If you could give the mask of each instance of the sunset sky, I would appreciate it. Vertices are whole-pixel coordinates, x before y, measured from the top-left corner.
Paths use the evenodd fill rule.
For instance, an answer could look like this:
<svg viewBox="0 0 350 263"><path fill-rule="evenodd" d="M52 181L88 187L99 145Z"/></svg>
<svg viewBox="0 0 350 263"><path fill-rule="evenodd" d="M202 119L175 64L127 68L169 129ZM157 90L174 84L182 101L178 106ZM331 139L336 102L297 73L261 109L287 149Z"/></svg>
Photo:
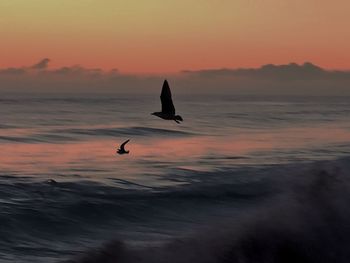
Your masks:
<svg viewBox="0 0 350 263"><path fill-rule="evenodd" d="M122 1L118 0L1 0L0 5L0 68L30 65L46 56L51 59L50 67L54 68L69 65L80 65L90 68L101 68L107 70L115 68L125 73L170 73L187 69L192 70L211 68L257 67L269 63L280 64L292 62L301 63L309 61L328 69L350 69L350 1L346 0L210 0L137 0Z"/></svg>

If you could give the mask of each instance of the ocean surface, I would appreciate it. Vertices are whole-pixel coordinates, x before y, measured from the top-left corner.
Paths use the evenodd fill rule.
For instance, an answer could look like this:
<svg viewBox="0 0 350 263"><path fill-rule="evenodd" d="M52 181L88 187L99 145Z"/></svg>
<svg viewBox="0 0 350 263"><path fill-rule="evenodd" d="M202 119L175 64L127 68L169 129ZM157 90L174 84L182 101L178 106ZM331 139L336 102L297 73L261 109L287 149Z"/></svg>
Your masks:
<svg viewBox="0 0 350 263"><path fill-rule="evenodd" d="M85 95L22 95L6 94L0 100L0 262L201 262L349 262L350 246L349 202L350 198L350 97L268 97L209 95L173 95L177 112L185 120L181 124L160 119L149 114L160 109L159 94ZM131 151L128 155L115 155L118 145L128 139L126 149Z"/></svg>

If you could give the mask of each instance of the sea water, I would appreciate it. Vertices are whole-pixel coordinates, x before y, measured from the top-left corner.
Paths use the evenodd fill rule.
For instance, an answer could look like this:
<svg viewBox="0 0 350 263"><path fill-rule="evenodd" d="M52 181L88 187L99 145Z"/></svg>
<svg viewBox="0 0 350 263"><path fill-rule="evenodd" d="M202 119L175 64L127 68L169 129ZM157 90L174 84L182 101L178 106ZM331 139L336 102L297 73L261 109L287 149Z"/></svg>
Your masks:
<svg viewBox="0 0 350 263"><path fill-rule="evenodd" d="M350 97L299 97L211 95L173 95L177 113L185 120L180 124L155 117L150 114L160 109L159 94L103 94L71 95L30 94L24 95L6 94L0 100L0 262L59 262L70 260L77 262L110 262L115 257L118 262L145 262L278 262L273 257L281 255L279 239L288 244L285 254L299 262L313 262L303 260L329 250L329 260L346 263L342 248L346 251L349 228L345 220L348 210L341 200L350 200L347 194L350 171ZM125 147L131 153L119 156L116 151L120 144L127 139L131 140ZM329 262L327 256L322 254L321 259L315 262ZM257 258L248 258L259 250ZM95 261L84 261L84 255ZM118 258L120 254L126 255L124 259ZM336 224L339 231L332 229Z"/></svg>

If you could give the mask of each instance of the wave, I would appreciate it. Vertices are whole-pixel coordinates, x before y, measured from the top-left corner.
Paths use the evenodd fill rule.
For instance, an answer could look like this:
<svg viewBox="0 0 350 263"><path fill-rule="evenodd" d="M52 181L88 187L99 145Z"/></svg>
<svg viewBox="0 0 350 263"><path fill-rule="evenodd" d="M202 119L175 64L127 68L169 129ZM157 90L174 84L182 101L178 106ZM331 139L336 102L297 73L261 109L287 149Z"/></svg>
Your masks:
<svg viewBox="0 0 350 263"><path fill-rule="evenodd" d="M166 129L157 128L141 127L124 127L122 128L104 128L82 129L78 128L70 129L65 129L54 131L55 132L61 132L69 134L85 135L94 136L115 136L126 135L139 136L158 135L156 136L163 135L161 136L172 135L178 136L195 135L192 133L183 131Z"/></svg>
<svg viewBox="0 0 350 263"><path fill-rule="evenodd" d="M278 263L301 262L305 263L320 262L331 262L344 263L349 261L350 253L350 229L348 221L350 214L349 204L350 198L350 182L349 178L350 166L349 157L341 160L330 162L320 162L299 167L296 165L289 171L290 166L279 167L281 174L273 174L276 179L273 183L280 191L261 202L234 217L216 218L215 223L211 222L211 226L204 228L186 236L165 243L157 246L146 245L142 246L131 246L119 239L111 241L101 247L87 251L68 261L77 263L112 262L164 262L231 263L235 262L252 263ZM264 172L272 173L278 171L273 169ZM194 205L192 209L199 211Z"/></svg>
<svg viewBox="0 0 350 263"><path fill-rule="evenodd" d="M0 220L2 226L0 230L2 248L8 250L6 253L20 253L8 244L25 244L29 248L36 248L36 256L43 256L42 246L47 247L48 240L56 240L47 248L55 250L50 253L61 259L72 257L68 262L223 262L347 262L350 240L348 221L350 210L348 206L350 199L350 157L332 161L233 169L224 169L208 172L188 170L173 179L183 182L170 187L151 187L125 180L110 179L104 183L84 180L66 181L62 178L44 181L34 177L19 177L6 174L0 175L0 203L1 207ZM100 245L107 240L113 240L104 245Z"/></svg>
<svg viewBox="0 0 350 263"><path fill-rule="evenodd" d="M0 129L11 129L16 128L16 126L5 124L0 124Z"/></svg>
<svg viewBox="0 0 350 263"><path fill-rule="evenodd" d="M0 136L0 141L10 142L27 143L58 143L62 142L71 141L74 139L67 136L66 136L55 134L32 134L34 135L24 136Z"/></svg>
<svg viewBox="0 0 350 263"><path fill-rule="evenodd" d="M228 201L263 197L269 191L260 182L245 184L233 183L209 185L205 180L199 185L184 185L180 187L152 187L118 179L110 180L112 185L103 184L91 181L82 181L62 182L58 180L38 181L34 178L6 176L0 176L0 201L9 212L1 215L2 219L7 218L11 221L16 220L23 226L27 224L27 228L43 225L48 228L59 222L63 228L66 223L78 222L82 226L92 220L101 222L111 220L127 220L131 218L142 221L156 211L160 213L168 211L168 207L181 203L182 207L191 206L193 202L205 206L208 201ZM28 222L28 217L35 217L36 221ZM173 212L179 209L173 206ZM52 223L51 217L55 219ZM2 230L7 231L8 227ZM94 217L98 214L99 218Z"/></svg>
<svg viewBox="0 0 350 263"><path fill-rule="evenodd" d="M0 141L10 142L33 143L57 143L73 141L82 140L87 136L92 137L106 137L129 136L170 136L194 136L195 133L177 130L143 127L124 127L122 128L90 128L82 129L84 128L61 129L50 130L45 132L36 133L24 136L0 136ZM0 125L0 129L2 128Z"/></svg>

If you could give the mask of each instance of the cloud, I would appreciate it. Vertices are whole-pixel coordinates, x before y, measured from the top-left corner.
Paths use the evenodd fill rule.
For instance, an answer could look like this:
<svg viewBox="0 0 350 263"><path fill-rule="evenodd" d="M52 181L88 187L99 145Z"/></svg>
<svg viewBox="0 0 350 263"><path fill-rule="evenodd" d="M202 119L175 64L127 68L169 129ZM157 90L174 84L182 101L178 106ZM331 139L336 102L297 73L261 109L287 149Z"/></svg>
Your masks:
<svg viewBox="0 0 350 263"><path fill-rule="evenodd" d="M87 69L78 65L76 66L66 67L62 67L58 69L50 71L49 73L53 74L66 75L83 75L88 76L86 75L95 76L99 76L104 75L104 71L98 68L91 69Z"/></svg>
<svg viewBox="0 0 350 263"><path fill-rule="evenodd" d="M30 68L35 69L47 69L48 67L48 63L49 65L50 60L49 58L45 58L43 59L37 63L30 67Z"/></svg>
<svg viewBox="0 0 350 263"><path fill-rule="evenodd" d="M25 69L21 68L7 68L3 69L0 69L0 75L14 75L23 74L25 73Z"/></svg>
<svg viewBox="0 0 350 263"><path fill-rule="evenodd" d="M350 71L330 71L308 62L300 65L295 63L280 65L268 64L257 68L219 69L207 69L192 71L188 70L172 75L157 75L149 76L124 74L115 69L107 71L97 68L87 68L77 65L51 69L47 67L51 59L46 58L29 67L10 68L0 69L0 91L43 92L110 93L126 92L149 93L159 93L162 82L167 77L170 81L170 85L176 89L176 93L211 93L241 95L344 95L350 95Z"/></svg>
<svg viewBox="0 0 350 263"><path fill-rule="evenodd" d="M48 64L50 61L50 59L46 58L44 58L37 63L29 67L13 67L2 69L0 69L0 74L5 75L12 75L27 74L31 72L31 70L45 70L48 68Z"/></svg>
<svg viewBox="0 0 350 263"><path fill-rule="evenodd" d="M325 70L309 62L305 62L305 64L299 65L295 63L291 63L286 65L278 65L270 64L264 65L259 68L237 69L212 69L193 71L183 71L183 73L197 75L205 77L220 77L224 76L239 77L252 77L269 78L288 79L292 78L296 79L305 78L311 78L318 77L322 75L327 72Z"/></svg>
<svg viewBox="0 0 350 263"><path fill-rule="evenodd" d="M192 86L196 86L198 88L211 86L217 90L224 90L236 94L253 95L257 94L278 95L342 95L350 95L350 71L334 71L326 70L309 62L300 65L295 63L283 65L278 65L270 64L264 65L258 68L220 69L208 69L193 71L182 71L182 74L186 76L186 79L190 80Z"/></svg>

